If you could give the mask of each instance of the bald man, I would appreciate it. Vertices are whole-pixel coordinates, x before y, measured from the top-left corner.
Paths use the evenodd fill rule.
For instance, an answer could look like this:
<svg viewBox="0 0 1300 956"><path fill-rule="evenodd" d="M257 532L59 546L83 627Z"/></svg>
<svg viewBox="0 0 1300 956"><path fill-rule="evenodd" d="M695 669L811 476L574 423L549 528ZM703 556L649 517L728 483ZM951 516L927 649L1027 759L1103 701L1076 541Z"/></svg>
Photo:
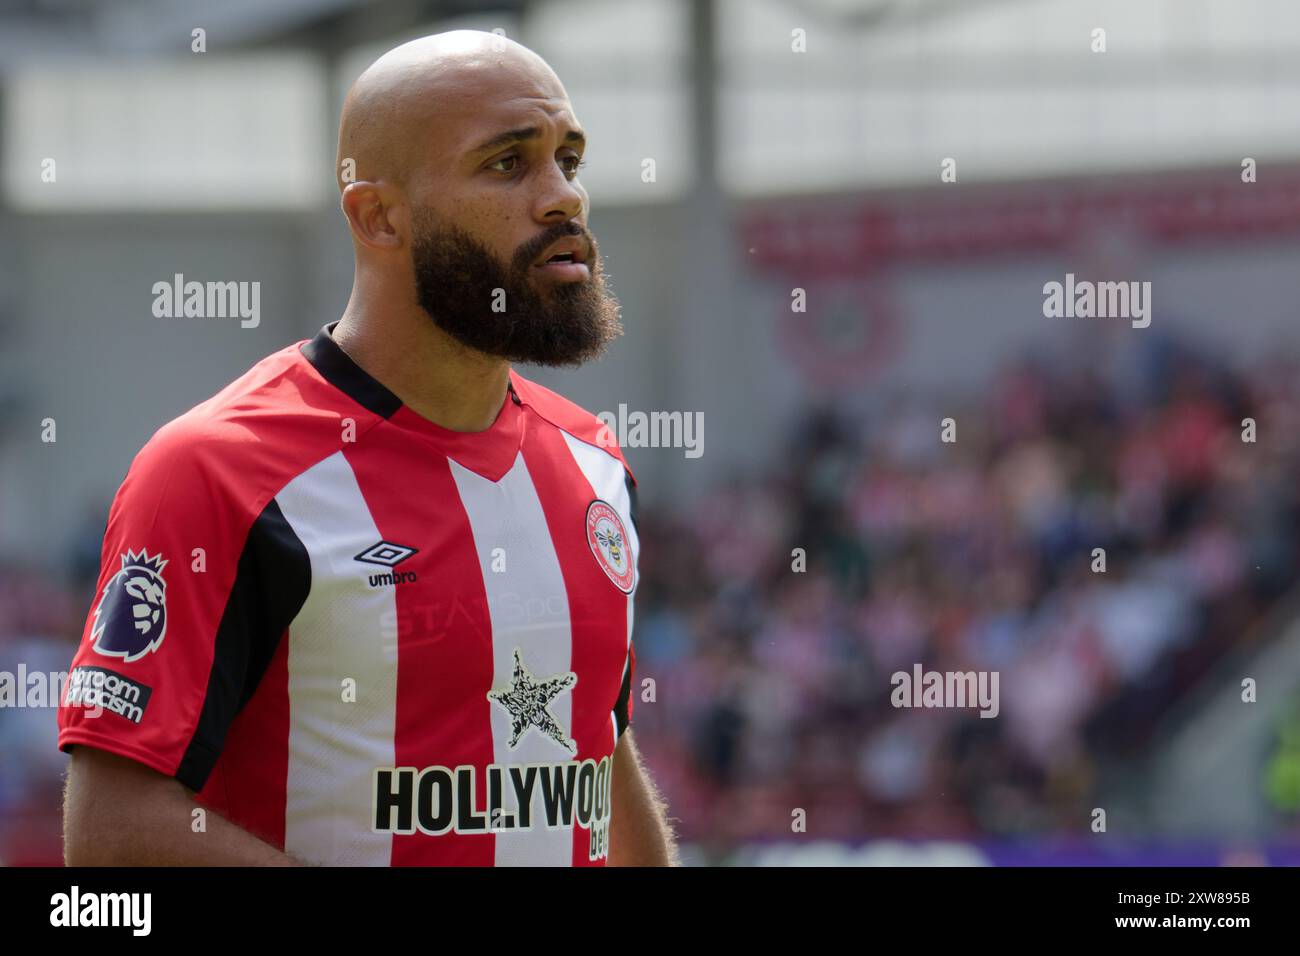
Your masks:
<svg viewBox="0 0 1300 956"><path fill-rule="evenodd" d="M600 355L622 328L587 221L588 197L577 178L586 140L560 81L538 55L498 35L456 30L401 45L371 64L348 92L341 119L338 162L341 203L356 254L353 292L340 320L264 359L218 394L161 428L138 454L112 505L96 595L59 709L60 747L71 754L65 805L65 851L68 864L235 865L663 865L677 862L664 807L638 756L630 730L636 669L631 627L639 551L636 480L608 431L588 412L517 374L512 362L575 366Z"/></svg>

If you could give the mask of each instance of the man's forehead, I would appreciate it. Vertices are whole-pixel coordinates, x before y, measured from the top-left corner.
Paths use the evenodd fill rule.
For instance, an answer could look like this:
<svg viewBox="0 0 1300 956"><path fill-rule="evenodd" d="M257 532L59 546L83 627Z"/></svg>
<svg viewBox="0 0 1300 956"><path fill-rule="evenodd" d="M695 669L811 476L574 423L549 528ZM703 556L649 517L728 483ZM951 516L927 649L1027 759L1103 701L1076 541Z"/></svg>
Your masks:
<svg viewBox="0 0 1300 956"><path fill-rule="evenodd" d="M482 103L489 103L519 97L537 97L563 100L567 98L563 86L558 77L541 58L516 56L510 57L495 57L482 54L476 56L459 58L436 66L430 79L445 92Z"/></svg>
<svg viewBox="0 0 1300 956"><path fill-rule="evenodd" d="M479 103L458 103L454 109L444 116L448 124L444 128L445 142L451 145L457 155L464 155L475 151L512 132L536 128L545 136L552 130L557 130L562 138L569 133L582 131L569 100L562 94L558 97L535 95L520 95Z"/></svg>

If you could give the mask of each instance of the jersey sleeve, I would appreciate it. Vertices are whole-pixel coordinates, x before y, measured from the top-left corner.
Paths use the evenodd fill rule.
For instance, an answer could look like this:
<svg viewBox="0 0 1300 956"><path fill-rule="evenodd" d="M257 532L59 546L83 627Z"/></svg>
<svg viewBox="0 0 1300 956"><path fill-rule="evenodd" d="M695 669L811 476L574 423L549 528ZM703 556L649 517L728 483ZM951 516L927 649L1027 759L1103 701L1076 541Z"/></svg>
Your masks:
<svg viewBox="0 0 1300 956"><path fill-rule="evenodd" d="M60 702L58 748L66 751L83 744L138 761L200 791L221 753L229 725L251 693L281 633L306 596L306 556L271 500L260 506L254 478L240 470L237 443L217 441L179 419L160 429L135 458L111 505L96 588Z"/></svg>
<svg viewBox="0 0 1300 956"><path fill-rule="evenodd" d="M635 684L635 649L632 637L634 614L634 593L628 596L628 647L623 679L615 709L616 734L620 737L630 724L633 711L633 700L632 689ZM630 469L624 464L625 485L628 497L628 512L631 520L630 549L634 572L634 579L639 585L639 539L637 483Z"/></svg>

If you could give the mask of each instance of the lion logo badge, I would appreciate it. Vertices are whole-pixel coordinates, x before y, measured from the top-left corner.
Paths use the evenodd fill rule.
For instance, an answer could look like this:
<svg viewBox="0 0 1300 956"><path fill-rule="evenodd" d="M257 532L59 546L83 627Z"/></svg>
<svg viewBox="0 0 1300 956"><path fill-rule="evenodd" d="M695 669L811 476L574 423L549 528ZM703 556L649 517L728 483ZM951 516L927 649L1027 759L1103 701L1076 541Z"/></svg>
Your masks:
<svg viewBox="0 0 1300 956"><path fill-rule="evenodd" d="M101 655L123 658L125 663L135 661L156 650L163 640L166 629L166 583L161 573L168 562L160 555L150 556L145 549L137 553L129 549L121 557L122 567L106 584L100 601L95 610L92 632L94 650Z"/></svg>

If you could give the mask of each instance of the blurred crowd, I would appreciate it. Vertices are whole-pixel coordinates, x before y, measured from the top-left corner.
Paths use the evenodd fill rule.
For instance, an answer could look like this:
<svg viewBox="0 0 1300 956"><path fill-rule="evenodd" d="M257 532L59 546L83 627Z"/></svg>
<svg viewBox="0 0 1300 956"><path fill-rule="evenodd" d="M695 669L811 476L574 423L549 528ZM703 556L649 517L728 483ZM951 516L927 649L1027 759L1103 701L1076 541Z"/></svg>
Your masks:
<svg viewBox="0 0 1300 956"><path fill-rule="evenodd" d="M735 479L684 513L645 512L636 630L639 678L653 679L653 703L638 697L633 723L684 837L721 852L745 839L786 837L799 826L822 838L889 836L962 838L1086 832L1101 772L1142 757L1176 702L1206 680L1226 651L1271 637L1260 621L1297 580L1300 366L1293 357L1272 356L1242 369L1227 368L1213 355L1151 333L1117 359L1073 349L1021 356L1002 370L988 391L885 401L866 414L822 407L795 424L785 452L765 470ZM998 671L1001 714L982 720L976 710L894 708L890 675L919 663L927 671ZM955 441L941 441L941 420L955 422ZM1243 441L1247 417L1256 420L1255 442Z"/></svg>
<svg viewBox="0 0 1300 956"><path fill-rule="evenodd" d="M1115 362L1068 351L1020 357L979 392L886 398L868 409L814 408L791 426L789 443L760 470L726 483L688 509L641 513L641 571L634 638L639 662L633 726L684 840L722 852L745 840L784 836L801 826L816 837L998 837L1079 830L1105 764L1135 758L1156 739L1162 717L1234 648L1269 638L1260 621L1297 579L1300 362L1279 354L1235 370L1208 353L1150 334ZM104 516L96 509L58 577L13 564L0 568L0 670L66 670L92 596ZM0 862L58 862L60 771L52 710L2 709L0 713ZM981 720L975 710L894 708L890 676L918 664L928 671L999 671L999 718ZM1279 793L1295 790L1290 762L1272 771ZM1258 423L1255 442L1242 441L1246 417ZM941 421L951 418L956 440L941 441Z"/></svg>
<svg viewBox="0 0 1300 956"><path fill-rule="evenodd" d="M66 759L57 749L56 711L49 707L18 707L8 704L0 709L0 865L56 865L62 862L59 807ZM17 678L19 674L45 674L67 672L95 582L93 576L79 594L72 582L17 563L0 563L0 671Z"/></svg>

